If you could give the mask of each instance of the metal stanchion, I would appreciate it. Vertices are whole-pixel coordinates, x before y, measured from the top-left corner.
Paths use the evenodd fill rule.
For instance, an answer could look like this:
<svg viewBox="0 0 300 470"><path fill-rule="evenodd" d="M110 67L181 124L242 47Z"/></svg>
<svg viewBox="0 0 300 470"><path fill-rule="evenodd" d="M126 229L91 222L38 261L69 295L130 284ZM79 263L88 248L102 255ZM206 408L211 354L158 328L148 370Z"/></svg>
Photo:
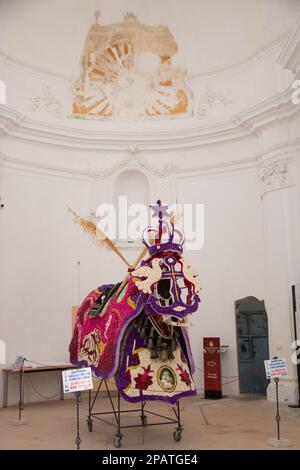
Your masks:
<svg viewBox="0 0 300 470"><path fill-rule="evenodd" d="M76 399L76 404L77 422L77 434L75 440L75 442L77 450L80 450L80 445L81 441L80 434L80 407L81 397L81 393L80 391L75 393Z"/></svg>
<svg viewBox="0 0 300 470"><path fill-rule="evenodd" d="M279 406L279 387L278 389L279 381L279 377L275 377L274 380L275 384L276 404L276 413L275 420L277 424L277 438L272 438L268 440L268 445L278 448L290 447L291 445L288 439L281 438L280 431L280 422L281 420Z"/></svg>
<svg viewBox="0 0 300 470"><path fill-rule="evenodd" d="M23 425L28 424L28 420L26 420L22 419L22 415L24 398L24 364L27 358L23 357L22 360L19 372L19 392L18 413L18 419L12 422L11 424L15 426L19 426Z"/></svg>
<svg viewBox="0 0 300 470"><path fill-rule="evenodd" d="M280 422L281 418L279 412L279 401L278 388L279 378L275 378L274 380L275 384L276 394L276 415L275 419L277 423L277 440L280 441Z"/></svg>

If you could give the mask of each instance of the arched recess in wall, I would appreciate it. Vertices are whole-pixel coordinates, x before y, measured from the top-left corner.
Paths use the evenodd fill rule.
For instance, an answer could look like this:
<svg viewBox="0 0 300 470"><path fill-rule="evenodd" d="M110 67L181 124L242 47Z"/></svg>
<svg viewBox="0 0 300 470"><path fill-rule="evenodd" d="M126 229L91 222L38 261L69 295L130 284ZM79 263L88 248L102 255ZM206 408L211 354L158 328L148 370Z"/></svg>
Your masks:
<svg viewBox="0 0 300 470"><path fill-rule="evenodd" d="M117 242L122 245L135 246L140 245L139 238L142 230L147 224L147 220L141 219L141 224L135 223L141 211L144 213L144 218L148 215L150 200L150 185L147 176L142 172L136 169L127 169L118 174L114 181L114 203L116 208L117 218Z"/></svg>
<svg viewBox="0 0 300 470"><path fill-rule="evenodd" d="M250 393L266 394L268 382L265 375L264 360L269 359L268 326L268 318L265 306L264 301L251 296L235 301L236 328L238 357L240 393Z"/></svg>

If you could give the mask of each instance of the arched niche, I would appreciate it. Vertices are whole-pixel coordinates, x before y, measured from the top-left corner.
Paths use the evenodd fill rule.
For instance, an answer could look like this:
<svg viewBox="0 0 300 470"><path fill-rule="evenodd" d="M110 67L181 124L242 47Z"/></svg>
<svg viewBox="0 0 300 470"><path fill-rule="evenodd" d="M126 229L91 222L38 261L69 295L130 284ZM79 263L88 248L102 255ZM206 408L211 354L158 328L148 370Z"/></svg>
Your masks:
<svg viewBox="0 0 300 470"><path fill-rule="evenodd" d="M136 169L127 169L118 174L115 179L114 184L114 195L115 203L118 203L119 197L125 195L127 196L128 205L139 203L150 204L150 192L149 181L146 175L142 172Z"/></svg>
<svg viewBox="0 0 300 470"><path fill-rule="evenodd" d="M134 248L140 246L140 240L133 241L129 235L126 241L124 238L124 233L120 232L120 214L123 215L127 212L127 220L128 226L133 218L133 216L129 214L132 207L138 204L142 204L145 208L147 213L149 212L150 196L150 186L148 178L144 173L135 168L127 169L121 172L115 177L114 183L114 204L118 215L117 226L117 243L123 247Z"/></svg>

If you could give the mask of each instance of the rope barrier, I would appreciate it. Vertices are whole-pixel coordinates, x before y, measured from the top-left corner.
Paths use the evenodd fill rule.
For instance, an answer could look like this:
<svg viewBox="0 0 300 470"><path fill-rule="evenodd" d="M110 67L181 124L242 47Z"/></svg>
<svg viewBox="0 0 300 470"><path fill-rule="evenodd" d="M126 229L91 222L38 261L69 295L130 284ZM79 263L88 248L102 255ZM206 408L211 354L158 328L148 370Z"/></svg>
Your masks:
<svg viewBox="0 0 300 470"><path fill-rule="evenodd" d="M38 391L30 378L26 375L25 373L24 378L26 377L26 381L30 383L29 384L35 393L42 398L47 400L51 400L60 396L61 395L61 391L53 395L49 396L44 395ZM25 358L25 361L31 363L42 366L49 366L49 364L45 363L38 362L30 359L29 358ZM51 369L48 370L51 372Z"/></svg>
<svg viewBox="0 0 300 470"><path fill-rule="evenodd" d="M26 379L29 383L35 393L42 398L47 400L51 400L60 396L61 392L60 391L57 393L53 395L49 396L44 395L38 391L32 382L29 377L26 377Z"/></svg>

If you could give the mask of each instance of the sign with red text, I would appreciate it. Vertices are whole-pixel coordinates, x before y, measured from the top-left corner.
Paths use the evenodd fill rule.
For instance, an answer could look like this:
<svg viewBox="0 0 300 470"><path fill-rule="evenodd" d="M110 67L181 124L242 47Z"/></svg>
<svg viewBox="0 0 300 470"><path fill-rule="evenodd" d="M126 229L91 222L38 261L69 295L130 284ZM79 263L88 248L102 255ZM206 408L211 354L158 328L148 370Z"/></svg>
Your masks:
<svg viewBox="0 0 300 470"><path fill-rule="evenodd" d="M205 398L222 398L221 370L220 353L220 337L210 337L208 338L203 338L203 344L204 366L204 378Z"/></svg>
<svg viewBox="0 0 300 470"><path fill-rule="evenodd" d="M64 393L72 393L82 391L89 390L93 388L93 384L91 370L90 366L85 368L64 370L62 373L63 383L63 387Z"/></svg>
<svg viewBox="0 0 300 470"><path fill-rule="evenodd" d="M288 375L287 367L285 358L272 358L274 359L264 361L266 374L266 378L268 379L277 378Z"/></svg>

